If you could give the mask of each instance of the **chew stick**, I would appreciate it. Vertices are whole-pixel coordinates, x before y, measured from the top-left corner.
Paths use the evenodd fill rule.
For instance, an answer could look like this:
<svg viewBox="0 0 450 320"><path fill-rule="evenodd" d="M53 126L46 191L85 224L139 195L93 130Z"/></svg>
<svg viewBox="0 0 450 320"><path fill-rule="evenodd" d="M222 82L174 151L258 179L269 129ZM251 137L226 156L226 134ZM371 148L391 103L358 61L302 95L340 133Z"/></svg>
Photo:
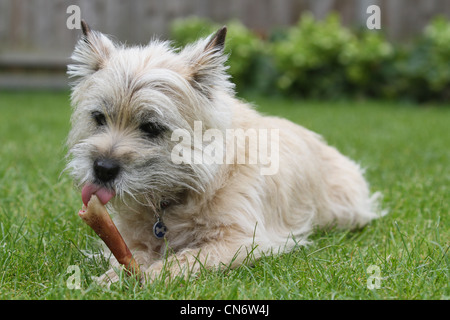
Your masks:
<svg viewBox="0 0 450 320"><path fill-rule="evenodd" d="M93 195L89 201L86 209L85 204L78 214L86 224L90 226L95 232L104 242L111 251L119 263L125 267L125 269L129 275L139 275L139 266L133 257L129 249L107 211L96 195Z"/></svg>

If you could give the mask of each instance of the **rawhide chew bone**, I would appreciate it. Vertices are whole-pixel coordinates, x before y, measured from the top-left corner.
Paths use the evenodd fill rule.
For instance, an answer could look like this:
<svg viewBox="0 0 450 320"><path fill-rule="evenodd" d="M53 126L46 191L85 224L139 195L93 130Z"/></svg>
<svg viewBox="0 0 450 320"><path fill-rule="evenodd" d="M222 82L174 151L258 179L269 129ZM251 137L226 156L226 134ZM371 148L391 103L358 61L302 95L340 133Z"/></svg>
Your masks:
<svg viewBox="0 0 450 320"><path fill-rule="evenodd" d="M133 257L129 249L107 211L96 195L93 195L89 201L86 208L85 204L78 214L86 224L90 226L95 232L104 242L120 264L124 266L129 275L139 275L139 266Z"/></svg>

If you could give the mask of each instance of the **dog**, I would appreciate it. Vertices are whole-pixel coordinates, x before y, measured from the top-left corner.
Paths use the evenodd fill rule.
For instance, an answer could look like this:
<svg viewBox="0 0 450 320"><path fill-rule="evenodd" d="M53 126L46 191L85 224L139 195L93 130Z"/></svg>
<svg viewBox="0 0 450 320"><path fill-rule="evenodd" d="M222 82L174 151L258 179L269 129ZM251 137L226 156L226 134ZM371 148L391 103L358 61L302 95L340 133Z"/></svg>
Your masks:
<svg viewBox="0 0 450 320"><path fill-rule="evenodd" d="M381 215L379 211L380 193L371 194L360 166L331 147L316 133L282 118L260 115L253 106L236 98L233 84L227 72L227 55L224 51L227 28L223 27L213 34L181 49L173 48L170 42L155 39L145 46L127 47L94 30L82 21L82 34L71 57L73 62L68 66L68 76L73 78L71 96L72 109L71 128L67 141L68 153L67 167L86 204L94 193L113 215L118 229L139 263L147 281L151 282L163 273L169 277L184 276L197 273L201 269L233 268L268 254L279 254L309 243L308 237L316 228L360 228ZM110 283L118 280L116 261L112 258L112 268L99 279Z"/></svg>

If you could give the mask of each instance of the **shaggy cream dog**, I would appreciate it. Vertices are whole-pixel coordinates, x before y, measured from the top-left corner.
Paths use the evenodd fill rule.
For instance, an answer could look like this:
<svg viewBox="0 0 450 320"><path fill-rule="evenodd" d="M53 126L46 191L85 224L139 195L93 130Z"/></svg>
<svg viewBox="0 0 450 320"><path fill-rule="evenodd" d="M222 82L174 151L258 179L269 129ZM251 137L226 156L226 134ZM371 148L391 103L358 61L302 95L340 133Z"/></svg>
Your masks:
<svg viewBox="0 0 450 320"><path fill-rule="evenodd" d="M236 98L225 65L227 57L223 52L226 28L181 50L171 48L169 42L153 41L145 47L127 47L113 42L103 34L92 30L83 21L83 35L76 47L68 73L75 78L71 99L73 107L72 126L68 141L70 149L68 167L81 191L84 204L95 193L113 214L120 232L150 281L166 268L171 276L193 274L201 268L236 267L245 261L250 251L253 260L264 254L285 252L297 245L306 245L308 236L315 227L358 228L377 217L377 194L371 196L360 167L323 141L320 136L287 120L263 116L247 104ZM109 281L118 280L112 268L102 279Z"/></svg>

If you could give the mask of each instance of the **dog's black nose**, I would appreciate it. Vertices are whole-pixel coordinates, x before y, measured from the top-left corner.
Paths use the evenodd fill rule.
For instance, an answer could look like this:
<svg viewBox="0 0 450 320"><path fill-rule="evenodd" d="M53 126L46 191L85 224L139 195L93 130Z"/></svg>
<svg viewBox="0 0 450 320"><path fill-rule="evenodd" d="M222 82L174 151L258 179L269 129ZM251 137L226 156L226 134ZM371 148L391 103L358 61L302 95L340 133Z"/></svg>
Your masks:
<svg viewBox="0 0 450 320"><path fill-rule="evenodd" d="M116 178L120 170L120 166L119 166L118 162L115 161L110 159L98 159L94 161L94 172L96 177L102 182L108 182Z"/></svg>

